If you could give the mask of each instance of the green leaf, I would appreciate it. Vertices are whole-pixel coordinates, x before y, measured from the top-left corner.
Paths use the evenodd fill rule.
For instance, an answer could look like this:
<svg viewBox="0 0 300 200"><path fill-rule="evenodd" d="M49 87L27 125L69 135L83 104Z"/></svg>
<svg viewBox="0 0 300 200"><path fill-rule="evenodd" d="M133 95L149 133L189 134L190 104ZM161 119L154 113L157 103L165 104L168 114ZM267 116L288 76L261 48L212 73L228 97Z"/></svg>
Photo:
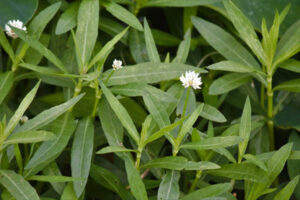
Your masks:
<svg viewBox="0 0 300 200"><path fill-rule="evenodd" d="M292 132L289 136L288 142L293 142L293 148L291 153L288 159L289 159L287 162L287 167L289 178L292 179L298 175L300 174L300 135L297 133L299 132ZM298 184L294 192L294 194L296 198L300 198L300 185ZM293 157L297 159L298 160L291 160Z"/></svg>
<svg viewBox="0 0 300 200"><path fill-rule="evenodd" d="M150 61L153 62L160 62L160 59L159 54L156 47L152 33L147 21L145 17L144 22L144 34L146 45L148 56Z"/></svg>
<svg viewBox="0 0 300 200"><path fill-rule="evenodd" d="M110 146L118 146L122 144L123 140L123 131L124 133L123 127L117 116L111 108L106 98L101 98L100 102L99 103L98 115L100 119L104 134Z"/></svg>
<svg viewBox="0 0 300 200"><path fill-rule="evenodd" d="M234 73L229 73L219 78L212 83L209 89L209 94L212 95L218 95L226 93L237 88L251 80L251 76L249 74L245 73L246 74Z"/></svg>
<svg viewBox="0 0 300 200"><path fill-rule="evenodd" d="M115 113L127 131L134 141L138 144L140 139L139 135L135 126L132 120L127 111L114 95L111 92L103 83L102 81L98 81L100 82L100 85L105 96L112 109Z"/></svg>
<svg viewBox="0 0 300 200"><path fill-rule="evenodd" d="M101 167L94 164L92 164L90 174L92 179L93 179L99 184L106 188L115 192L124 200L133 200L133 198L128 191L127 191L122 183L118 177L114 174L106 169Z"/></svg>
<svg viewBox="0 0 300 200"><path fill-rule="evenodd" d="M73 184L70 182L64 189L63 193L60 199L61 200L78 200L75 193L73 189Z"/></svg>
<svg viewBox="0 0 300 200"><path fill-rule="evenodd" d="M200 104L200 105L196 107L196 109L192 112L190 116L183 124L180 130L176 139L177 144L180 145L183 139L188 132L189 131L192 129L194 124L197 120L203 108L204 104Z"/></svg>
<svg viewBox="0 0 300 200"><path fill-rule="evenodd" d="M18 200L39 200L39 197L35 190L21 175L17 174L13 171L9 170L5 170L1 169L0 172L1 177L0 182L10 193L13 196Z"/></svg>
<svg viewBox="0 0 300 200"><path fill-rule="evenodd" d="M0 31L0 44L3 49L9 56L13 63L15 62L15 55L13 50L3 31L1 29Z"/></svg>
<svg viewBox="0 0 300 200"><path fill-rule="evenodd" d="M232 186L231 185L230 183L222 183L220 184L216 184L209 186L203 188L189 194L183 197L181 200L188 200L203 199L209 197L214 197L219 195L225 192L230 190Z"/></svg>
<svg viewBox="0 0 300 200"><path fill-rule="evenodd" d="M32 176L26 179L29 180L30 180L42 182L51 182L49 183L56 182L72 182L76 181L81 180L81 178L77 178L64 176L51 176L35 175L37 176Z"/></svg>
<svg viewBox="0 0 300 200"><path fill-rule="evenodd" d="M11 71L5 73L1 74L0 75L0 104L1 104L9 92L12 86L13 86L13 83L14 73Z"/></svg>
<svg viewBox="0 0 300 200"><path fill-rule="evenodd" d="M239 136L244 140L240 143L239 144L239 161L241 161L244 154L246 150L250 136L251 130L251 106L249 97L247 97L244 107L239 128Z"/></svg>
<svg viewBox="0 0 300 200"><path fill-rule="evenodd" d="M4 135L8 136L15 128L19 122L19 121L29 106L33 100L36 94L40 84L40 82L38 82L35 86L24 98L21 102L18 108L15 112L14 114L9 121L4 131Z"/></svg>
<svg viewBox="0 0 300 200"><path fill-rule="evenodd" d="M292 79L294 80L287 81L280 84L276 86L275 86L273 90L281 90L285 91L296 92L296 93L300 92L300 79Z"/></svg>
<svg viewBox="0 0 300 200"><path fill-rule="evenodd" d="M219 0L183 0L185 1L179 0L152 0L150 1L149 1L143 6L148 7L190 7L202 5L208 5L217 2L219 2Z"/></svg>
<svg viewBox="0 0 300 200"><path fill-rule="evenodd" d="M56 162L55 161L51 163L48 166L42 170L43 174L47 176L62 176L62 174ZM61 182L50 182L51 185L56 192L61 195L62 194L65 187L65 183Z"/></svg>
<svg viewBox="0 0 300 200"><path fill-rule="evenodd" d="M244 47L231 35L218 26L211 23L202 19L196 17L192 17L192 21L194 25L196 28L211 46L214 48L227 59L233 61L240 63L246 66L252 67L256 69L260 69L259 65L255 59L248 50Z"/></svg>
<svg viewBox="0 0 300 200"><path fill-rule="evenodd" d="M55 15L59 9L61 5L61 2L57 2L49 6L40 12L38 13L40 14L36 15L29 25L28 30L29 34L33 36L38 40L46 26L49 22Z"/></svg>
<svg viewBox="0 0 300 200"><path fill-rule="evenodd" d="M55 120L58 117L67 111L79 101L84 95L85 94L81 94L71 99L66 102L59 105L53 107L49 109L42 112L26 122L21 126L17 128L16 128L15 132L25 132L31 130L35 130L44 126Z"/></svg>
<svg viewBox="0 0 300 200"><path fill-rule="evenodd" d="M60 17L57 23L55 31L55 34L59 35L67 32L75 27L76 27L77 23L77 18L79 6L79 2L75 2L71 4L70 7L68 7Z"/></svg>
<svg viewBox="0 0 300 200"><path fill-rule="evenodd" d="M234 163L236 163L236 160L231 153L231 152L224 148L216 148L218 149L213 149L213 151L219 153L219 154L224 156L230 161Z"/></svg>
<svg viewBox="0 0 300 200"><path fill-rule="evenodd" d="M128 149L124 147L118 146L107 146L109 147L105 147L95 153L98 154L104 154L118 152L139 152L136 150L132 149Z"/></svg>
<svg viewBox="0 0 300 200"><path fill-rule="evenodd" d="M293 72L300 73L300 61L294 59L290 59L288 60L287 60L281 64L280 63L279 67Z"/></svg>
<svg viewBox="0 0 300 200"><path fill-rule="evenodd" d="M107 84L108 86L115 85L121 85L129 83L141 82L146 83L155 83L163 81L175 79L179 78L181 74L185 73L185 71L194 71L203 73L207 71L188 65L176 63L142 63L136 65L124 67L114 72L114 73L110 78ZM102 80L106 80L112 70L107 70L103 75Z"/></svg>
<svg viewBox="0 0 300 200"><path fill-rule="evenodd" d="M293 24L283 35L280 40L277 47L277 51L275 55L275 63L278 64L283 61L289 58L298 52L299 52L300 44L300 20L299 20Z"/></svg>
<svg viewBox="0 0 300 200"><path fill-rule="evenodd" d="M78 46L79 54L78 63L83 63L81 64L86 65L90 58L96 42L98 33L99 13L99 1L97 0L85 0L80 3L77 21L78 21L76 33L76 41ZM84 66L81 66L80 70L84 70L83 69Z"/></svg>
<svg viewBox="0 0 300 200"><path fill-rule="evenodd" d="M50 163L56 159L65 148L68 143L69 140L74 131L76 126L76 122L73 118L73 116L69 113L67 113L62 116L56 119L51 125L51 129L53 133L56 133L56 139L51 141L47 141L42 144L37 150L33 156L29 161L25 167L24 170L25 168L24 176L27 177L34 175Z"/></svg>
<svg viewBox="0 0 300 200"><path fill-rule="evenodd" d="M227 147L235 145L241 142L242 140L243 139L237 136L230 136L222 137L220 136L218 137L209 138L198 141L187 143L181 145L181 148L188 149L199 150L203 150L214 149L222 147Z"/></svg>
<svg viewBox="0 0 300 200"><path fill-rule="evenodd" d="M217 176L220 176L229 178L237 180L249 180L255 182L263 183L267 181L268 180L266 172L258 168L254 165L250 163L244 163L240 164L230 164L222 165L220 169L218 169L208 170L207 173Z"/></svg>
<svg viewBox="0 0 300 200"><path fill-rule="evenodd" d="M18 19L22 21L22 22L26 24L31 18L34 14L38 6L38 0L25 0L27 1L21 0L1 0L0 3L0 25L3 29L6 23L10 20L14 19Z"/></svg>
<svg viewBox="0 0 300 200"><path fill-rule="evenodd" d="M103 4L107 11L120 20L134 28L140 31L143 31L143 28L139 21L133 14L123 7L113 2L105 2L101 3Z"/></svg>
<svg viewBox="0 0 300 200"><path fill-rule="evenodd" d="M166 174L163 177L158 190L157 199L167 199L178 200L180 195L179 181L180 177L180 172L178 171L172 170L168 170Z"/></svg>
<svg viewBox="0 0 300 200"><path fill-rule="evenodd" d="M162 128L158 131L154 133L147 138L144 143L145 145L153 141L158 139L174 129L178 126L182 124L186 118L183 118L169 125Z"/></svg>
<svg viewBox="0 0 300 200"><path fill-rule="evenodd" d="M109 52L113 49L115 44L127 33L128 29L129 28L126 28L118 34L111 40L104 45L99 52L95 55L91 61L88 66L88 70L90 68L99 61L103 62L107 55L107 52Z"/></svg>
<svg viewBox="0 0 300 200"><path fill-rule="evenodd" d="M131 54L133 58L136 63L142 63L147 62L149 61L147 53L147 50L145 38L143 33L135 29L131 29L129 35L129 49Z"/></svg>
<svg viewBox="0 0 300 200"><path fill-rule="evenodd" d="M188 30L185 34L184 39L179 45L176 55L176 56L173 61L173 62L178 63L185 63L187 59L190 48L191 40L191 30Z"/></svg>
<svg viewBox="0 0 300 200"><path fill-rule="evenodd" d="M125 159L125 165L126 173L128 178L129 186L130 184L130 189L135 198L141 200L148 200L147 193L145 186L140 176L139 172L135 167L133 163L133 162L129 156L128 155Z"/></svg>
<svg viewBox="0 0 300 200"><path fill-rule="evenodd" d="M157 98L152 95L150 91L145 90L143 94L143 99L147 108L154 120L160 128L170 125L170 122L169 115L166 110L166 109L163 105Z"/></svg>
<svg viewBox="0 0 300 200"><path fill-rule="evenodd" d="M289 200L291 197L299 181L300 175L297 176L292 180L278 193L276 195L274 199L275 200Z"/></svg>
<svg viewBox="0 0 300 200"><path fill-rule="evenodd" d="M200 171L205 170L216 169L220 168L220 166L212 162L206 161L202 161L198 162L188 161L185 166L184 170L202 170Z"/></svg>
<svg viewBox="0 0 300 200"><path fill-rule="evenodd" d="M72 146L71 155L71 165L72 177L80 177L84 179L85 180L79 181L75 181L73 184L74 190L78 198L81 195L85 188L89 174L90 169L93 150L94 138L94 128L93 121L89 118L85 118L81 120L80 120L76 129Z"/></svg>
<svg viewBox="0 0 300 200"><path fill-rule="evenodd" d="M4 144L10 144L27 143L33 143L45 141L52 140L53 140L57 137L52 133L47 131L43 131L43 130L41 131L33 131L19 132L12 135L7 139L4 142Z"/></svg>
<svg viewBox="0 0 300 200"><path fill-rule="evenodd" d="M161 168L175 170L181 170L185 168L188 160L186 159L188 158L177 156L167 156L169 157L165 157L154 159L148 162L141 166L141 168Z"/></svg>
<svg viewBox="0 0 300 200"><path fill-rule="evenodd" d="M205 104L205 102L202 110L200 114L200 116L206 119L217 122L222 123L227 121L223 114L218 110L214 107L208 104Z"/></svg>
<svg viewBox="0 0 300 200"><path fill-rule="evenodd" d="M240 37L245 41L250 48L255 54L263 64L266 64L266 57L264 53L263 49L254 29L254 28L251 23L247 18L235 4L230 0L223 1L223 2L230 19L238 32L239 32Z"/></svg>
<svg viewBox="0 0 300 200"><path fill-rule="evenodd" d="M59 58L55 55L33 36L25 34L25 32L16 28L12 27L13 31L27 44L38 52L42 55L44 56L50 61L59 69L63 72L67 72L64 65L63 64Z"/></svg>
<svg viewBox="0 0 300 200"><path fill-rule="evenodd" d="M264 162L257 157L253 155L249 154L246 154L242 156L244 157L244 158L251 163L254 164L260 168L265 171L267 171L267 168Z"/></svg>
<svg viewBox="0 0 300 200"><path fill-rule="evenodd" d="M234 61L222 61L208 66L207 69L214 70L228 71L231 72L247 73L256 72L254 71L262 72L257 70L253 67L251 67L247 65Z"/></svg>

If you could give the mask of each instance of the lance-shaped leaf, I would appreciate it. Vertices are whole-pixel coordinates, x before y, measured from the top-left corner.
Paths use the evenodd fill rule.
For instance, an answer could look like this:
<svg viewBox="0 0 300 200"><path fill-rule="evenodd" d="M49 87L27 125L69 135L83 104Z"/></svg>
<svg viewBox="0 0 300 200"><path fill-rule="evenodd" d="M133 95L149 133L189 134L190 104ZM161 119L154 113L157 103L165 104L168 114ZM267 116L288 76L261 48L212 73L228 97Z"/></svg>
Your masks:
<svg viewBox="0 0 300 200"><path fill-rule="evenodd" d="M73 182L75 181L82 180L82 178L77 178L65 176L49 176L39 175L35 175L37 176L32 176L26 179L29 180L30 180L42 182L47 182L51 183L56 182Z"/></svg>
<svg viewBox="0 0 300 200"><path fill-rule="evenodd" d="M65 68L65 67L59 58L55 55L33 36L29 35L28 35L23 31L12 27L13 31L27 44L38 52L42 55L44 56L51 62L59 69L63 72L67 72L67 70Z"/></svg>
<svg viewBox="0 0 300 200"><path fill-rule="evenodd" d="M16 128L15 132L23 132L31 130L35 130L44 126L55 120L58 117L64 113L77 103L84 95L85 94L81 94L71 99L64 103L53 107L49 109L44 111L37 115L32 119L29 120L21 126L17 128Z"/></svg>
<svg viewBox="0 0 300 200"><path fill-rule="evenodd" d="M178 171L172 170L168 170L167 172L162 179L162 180L159 186L158 193L157 195L158 199L179 199L180 191L179 184L180 172Z"/></svg>
<svg viewBox="0 0 300 200"><path fill-rule="evenodd" d="M206 72L205 70L201 69L188 65L176 63L142 63L135 65L131 66L127 66L114 72L107 83L108 86L115 85L121 85L129 83L141 82L146 83L157 83L163 81L175 79L179 78L181 74L185 73L185 71L194 71L202 73ZM111 72L111 70L107 70L103 75L103 81L107 78Z"/></svg>
<svg viewBox="0 0 300 200"><path fill-rule="evenodd" d="M196 17L192 17L192 21L194 25L196 28L211 46L214 48L227 59L233 61L235 61L250 67L255 67L253 68L259 69L259 65L258 63L248 50L237 41L234 37L218 26L214 24L204 20Z"/></svg>
<svg viewBox="0 0 300 200"><path fill-rule="evenodd" d="M148 162L141 166L141 168L161 168L175 170L181 170L185 168L188 160L187 159L187 158L179 156L167 156L169 157L165 157L154 159Z"/></svg>
<svg viewBox="0 0 300 200"><path fill-rule="evenodd" d="M226 93L237 88L251 80L252 76L246 73L245 74L235 73L229 73L215 80L211 85L209 89L209 94L212 95L217 95Z"/></svg>
<svg viewBox="0 0 300 200"><path fill-rule="evenodd" d="M160 62L160 59L159 54L157 50L153 36L150 28L146 19L145 17L144 22L144 33L146 45L148 56L150 61L153 62Z"/></svg>
<svg viewBox="0 0 300 200"><path fill-rule="evenodd" d="M48 131L44 131L42 130L40 131L35 131L19 132L12 135L4 141L4 144L10 144L27 143L35 143L49 140L53 140L57 137L54 134Z"/></svg>
<svg viewBox="0 0 300 200"><path fill-rule="evenodd" d="M257 36L253 26L249 20L247 18L235 4L230 0L226 1L223 1L226 10L228 15L236 29L239 33L241 38L245 41L250 48L260 60L262 63L266 64L266 57L263 50L262 46Z"/></svg>
<svg viewBox="0 0 300 200"><path fill-rule="evenodd" d="M56 35L62 34L70 30L75 27L76 27L77 23L77 17L78 13L79 5L80 2L74 2L69 6L59 18L59 19L56 26L55 33Z"/></svg>
<svg viewBox="0 0 300 200"><path fill-rule="evenodd" d="M300 175L297 176L292 180L278 193L276 195L274 199L275 200L289 200L293 193L299 181Z"/></svg>
<svg viewBox="0 0 300 200"><path fill-rule="evenodd" d="M98 34L99 11L99 1L95 0L83 0L80 5L79 7L78 16L77 20L78 22L76 33L76 40L79 52L79 58L76 58L81 62L77 62L86 65L89 60L95 45ZM81 66L79 67L83 67L85 66Z"/></svg>
<svg viewBox="0 0 300 200"><path fill-rule="evenodd" d="M76 178L77 177L83 178L84 180L79 181L75 181L73 184L74 190L78 198L81 195L85 188L89 174L91 163L93 149L94 139L94 130L93 121L89 118L85 118L81 120L80 120L76 129L73 142L71 153L71 163L72 177Z"/></svg>
<svg viewBox="0 0 300 200"><path fill-rule="evenodd" d="M239 128L239 135L243 140L239 145L239 161L241 161L244 154L246 150L250 136L251 130L251 106L249 97L247 97L244 107L243 111Z"/></svg>
<svg viewBox="0 0 300 200"><path fill-rule="evenodd" d="M275 87L274 90L281 90L285 91L296 92L296 93L300 92L300 79L295 79L293 80L287 81L280 84Z"/></svg>
<svg viewBox="0 0 300 200"><path fill-rule="evenodd" d="M257 72L262 73L261 71L247 65L234 61L222 61L208 66L207 69L213 70L217 70L233 72L246 73Z"/></svg>
<svg viewBox="0 0 300 200"><path fill-rule="evenodd" d="M219 184L216 184L209 186L203 188L189 194L183 197L181 200L189 200L202 199L210 197L214 197L219 195L231 189L231 187L232 187L230 183L223 183Z"/></svg>
<svg viewBox="0 0 300 200"><path fill-rule="evenodd" d="M134 28L140 31L143 31L143 28L138 19L133 14L123 7L113 2L104 2L103 4L107 11L120 20Z"/></svg>
<svg viewBox="0 0 300 200"><path fill-rule="evenodd" d="M14 171L8 170L0 170L0 173L1 177L0 182L10 193L13 196L18 200L38 200L40 199L37 193L33 187L20 175L15 173Z"/></svg>
<svg viewBox="0 0 300 200"><path fill-rule="evenodd" d="M207 173L217 176L220 176L229 178L237 180L249 180L255 182L263 183L267 181L268 179L266 172L258 168L254 165L250 163L243 163L241 164L227 164L222 166L218 169L208 170Z"/></svg>
<svg viewBox="0 0 300 200"><path fill-rule="evenodd" d="M40 82L38 82L34 88L27 94L21 102L18 108L15 112L14 114L9 121L4 131L4 135L8 136L14 129L17 125L19 122L19 121L33 100L36 94L40 84Z"/></svg>
<svg viewBox="0 0 300 200"><path fill-rule="evenodd" d="M184 170L202 170L200 171L205 170L216 169L220 168L220 166L212 162L206 161L202 161L198 162L188 161L185 166Z"/></svg>
<svg viewBox="0 0 300 200"><path fill-rule="evenodd" d="M226 119L222 113L214 107L208 104L205 104L205 102L202 111L201 109L200 116L202 117L209 120L221 123L224 122L226 122Z"/></svg>
<svg viewBox="0 0 300 200"><path fill-rule="evenodd" d="M109 52L113 49L115 44L127 33L128 29L129 28L126 28L118 34L111 40L104 45L99 52L95 55L91 61L88 66L88 70L90 68L99 61L104 62L104 60L106 57L108 52Z"/></svg>
<svg viewBox="0 0 300 200"><path fill-rule="evenodd" d="M120 121L134 141L138 144L140 139L139 135L135 126L130 116L127 111L114 95L111 92L103 83L100 79L100 85L105 96L112 109L115 113Z"/></svg>
<svg viewBox="0 0 300 200"><path fill-rule="evenodd" d="M0 42L1 46L6 53L7 53L12 61L13 63L15 60L15 55L13 50L6 37L3 31L1 29L0 32Z"/></svg>
<svg viewBox="0 0 300 200"><path fill-rule="evenodd" d="M74 131L76 126L76 122L73 118L73 116L69 113L65 114L54 121L51 128L52 132L56 134L56 139L54 140L44 142L38 149L35 153L34 155L29 161L25 167L24 177L32 176L41 170L50 163L56 159L65 148L68 143L69 140Z"/></svg>
<svg viewBox="0 0 300 200"><path fill-rule="evenodd" d="M13 84L13 81L14 73L10 71L11 72L5 72L7 73L0 74L0 105L2 102L9 92Z"/></svg>
<svg viewBox="0 0 300 200"><path fill-rule="evenodd" d="M135 198L141 200L148 200L147 193L145 186L140 176L139 172L135 167L133 162L129 156L128 156L126 157L125 158L125 167L127 176L131 191Z"/></svg>
<svg viewBox="0 0 300 200"><path fill-rule="evenodd" d="M119 146L107 146L109 147L105 147L95 153L100 154L114 153L117 152L138 152L138 151L133 149L129 149Z"/></svg>
<svg viewBox="0 0 300 200"><path fill-rule="evenodd" d="M173 62L178 63L185 63L188 56L189 50L190 50L191 38L191 32L189 29L185 34L184 39L179 45L176 55L176 56L173 61Z"/></svg>
<svg viewBox="0 0 300 200"><path fill-rule="evenodd" d="M230 136L222 137L221 136L217 137L209 138L198 141L183 144L180 148L190 149L197 150L203 150L214 149L223 147L227 147L235 145L241 142L242 140L243 139L237 136Z"/></svg>
<svg viewBox="0 0 300 200"><path fill-rule="evenodd" d="M117 176L111 172L104 168L96 165L94 164L92 164L90 174L92 179L96 181L99 184L106 188L115 192L124 200L132 200L134 199L132 195L130 193L125 187Z"/></svg>

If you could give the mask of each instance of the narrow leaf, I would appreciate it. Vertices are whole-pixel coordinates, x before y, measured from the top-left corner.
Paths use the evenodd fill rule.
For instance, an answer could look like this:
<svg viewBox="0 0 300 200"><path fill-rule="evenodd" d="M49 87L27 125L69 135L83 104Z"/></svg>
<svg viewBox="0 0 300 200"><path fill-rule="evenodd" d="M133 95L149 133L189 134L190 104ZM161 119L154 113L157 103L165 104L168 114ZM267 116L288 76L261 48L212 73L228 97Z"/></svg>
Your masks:
<svg viewBox="0 0 300 200"><path fill-rule="evenodd" d="M0 74L0 104L2 103L5 97L6 97L10 90L13 85L13 81L14 73L10 71L11 72L5 72L7 73Z"/></svg>
<svg viewBox="0 0 300 200"><path fill-rule="evenodd" d="M161 168L175 170L181 170L185 168L187 163L187 159L184 157L176 156L168 156L170 157L165 157L154 159L148 162L141 166L141 168Z"/></svg>
<svg viewBox="0 0 300 200"><path fill-rule="evenodd" d="M144 31L146 46L149 59L152 62L160 62L160 58L157 50L153 36L150 28L146 19L145 17L144 22Z"/></svg>
<svg viewBox="0 0 300 200"><path fill-rule="evenodd" d="M51 140L53 140L57 137L52 133L47 131L43 131L35 131L19 132L12 135L7 139L4 142L4 144L10 144L27 143L34 143Z"/></svg>
<svg viewBox="0 0 300 200"><path fill-rule="evenodd" d="M76 129L73 142L71 153L71 165L72 177L79 177L85 179L81 181L75 181L73 184L74 190L78 198L81 195L85 188L89 174L91 163L93 149L94 139L94 130L93 121L89 118L85 118L81 120L80 120Z"/></svg>
<svg viewBox="0 0 300 200"><path fill-rule="evenodd" d="M13 196L18 200L38 200L40 199L34 188L25 180L24 179L21 175L17 174L13 171L7 170L0 170L0 176L1 174L0 182L10 193Z"/></svg>
<svg viewBox="0 0 300 200"><path fill-rule="evenodd" d="M167 172L162 179L162 180L159 186L157 198L160 199L172 199L177 200L179 199L180 191L179 185L180 173L179 171L172 170L168 170Z"/></svg>
<svg viewBox="0 0 300 200"><path fill-rule="evenodd" d="M118 152L136 152L138 151L133 149L129 149L119 146L107 146L109 147L105 147L95 153L98 154L104 154Z"/></svg>

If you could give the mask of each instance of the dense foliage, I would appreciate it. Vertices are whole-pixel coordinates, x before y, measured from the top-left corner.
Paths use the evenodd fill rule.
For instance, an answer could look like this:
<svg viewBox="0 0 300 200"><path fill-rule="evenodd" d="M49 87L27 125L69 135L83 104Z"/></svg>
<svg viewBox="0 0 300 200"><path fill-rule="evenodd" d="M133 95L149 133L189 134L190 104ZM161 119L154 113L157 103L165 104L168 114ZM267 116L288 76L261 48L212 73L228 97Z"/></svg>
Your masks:
<svg viewBox="0 0 300 200"><path fill-rule="evenodd" d="M246 199L281 200L300 199L300 134L300 63L299 59L300 39L299 0L280 1L238 0L74 0L76 1L0 0L0 190L2 199L33 200L107 199L140 200L154 199L163 200L225 200Z"/></svg>

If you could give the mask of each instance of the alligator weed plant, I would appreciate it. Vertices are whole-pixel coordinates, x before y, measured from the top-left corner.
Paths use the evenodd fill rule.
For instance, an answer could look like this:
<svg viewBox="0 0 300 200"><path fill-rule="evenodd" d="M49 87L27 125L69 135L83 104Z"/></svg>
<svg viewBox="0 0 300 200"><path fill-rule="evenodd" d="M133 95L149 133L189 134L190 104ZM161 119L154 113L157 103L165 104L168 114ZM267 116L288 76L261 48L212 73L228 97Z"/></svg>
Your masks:
<svg viewBox="0 0 300 200"><path fill-rule="evenodd" d="M279 200L300 199L299 171L300 159L300 95L299 62L300 36L299 3L274 1L274 5L257 0L253 3L230 0L78 0L74 1L2 0L0 5L0 199L33 200L81 200L85 199L160 200Z"/></svg>

